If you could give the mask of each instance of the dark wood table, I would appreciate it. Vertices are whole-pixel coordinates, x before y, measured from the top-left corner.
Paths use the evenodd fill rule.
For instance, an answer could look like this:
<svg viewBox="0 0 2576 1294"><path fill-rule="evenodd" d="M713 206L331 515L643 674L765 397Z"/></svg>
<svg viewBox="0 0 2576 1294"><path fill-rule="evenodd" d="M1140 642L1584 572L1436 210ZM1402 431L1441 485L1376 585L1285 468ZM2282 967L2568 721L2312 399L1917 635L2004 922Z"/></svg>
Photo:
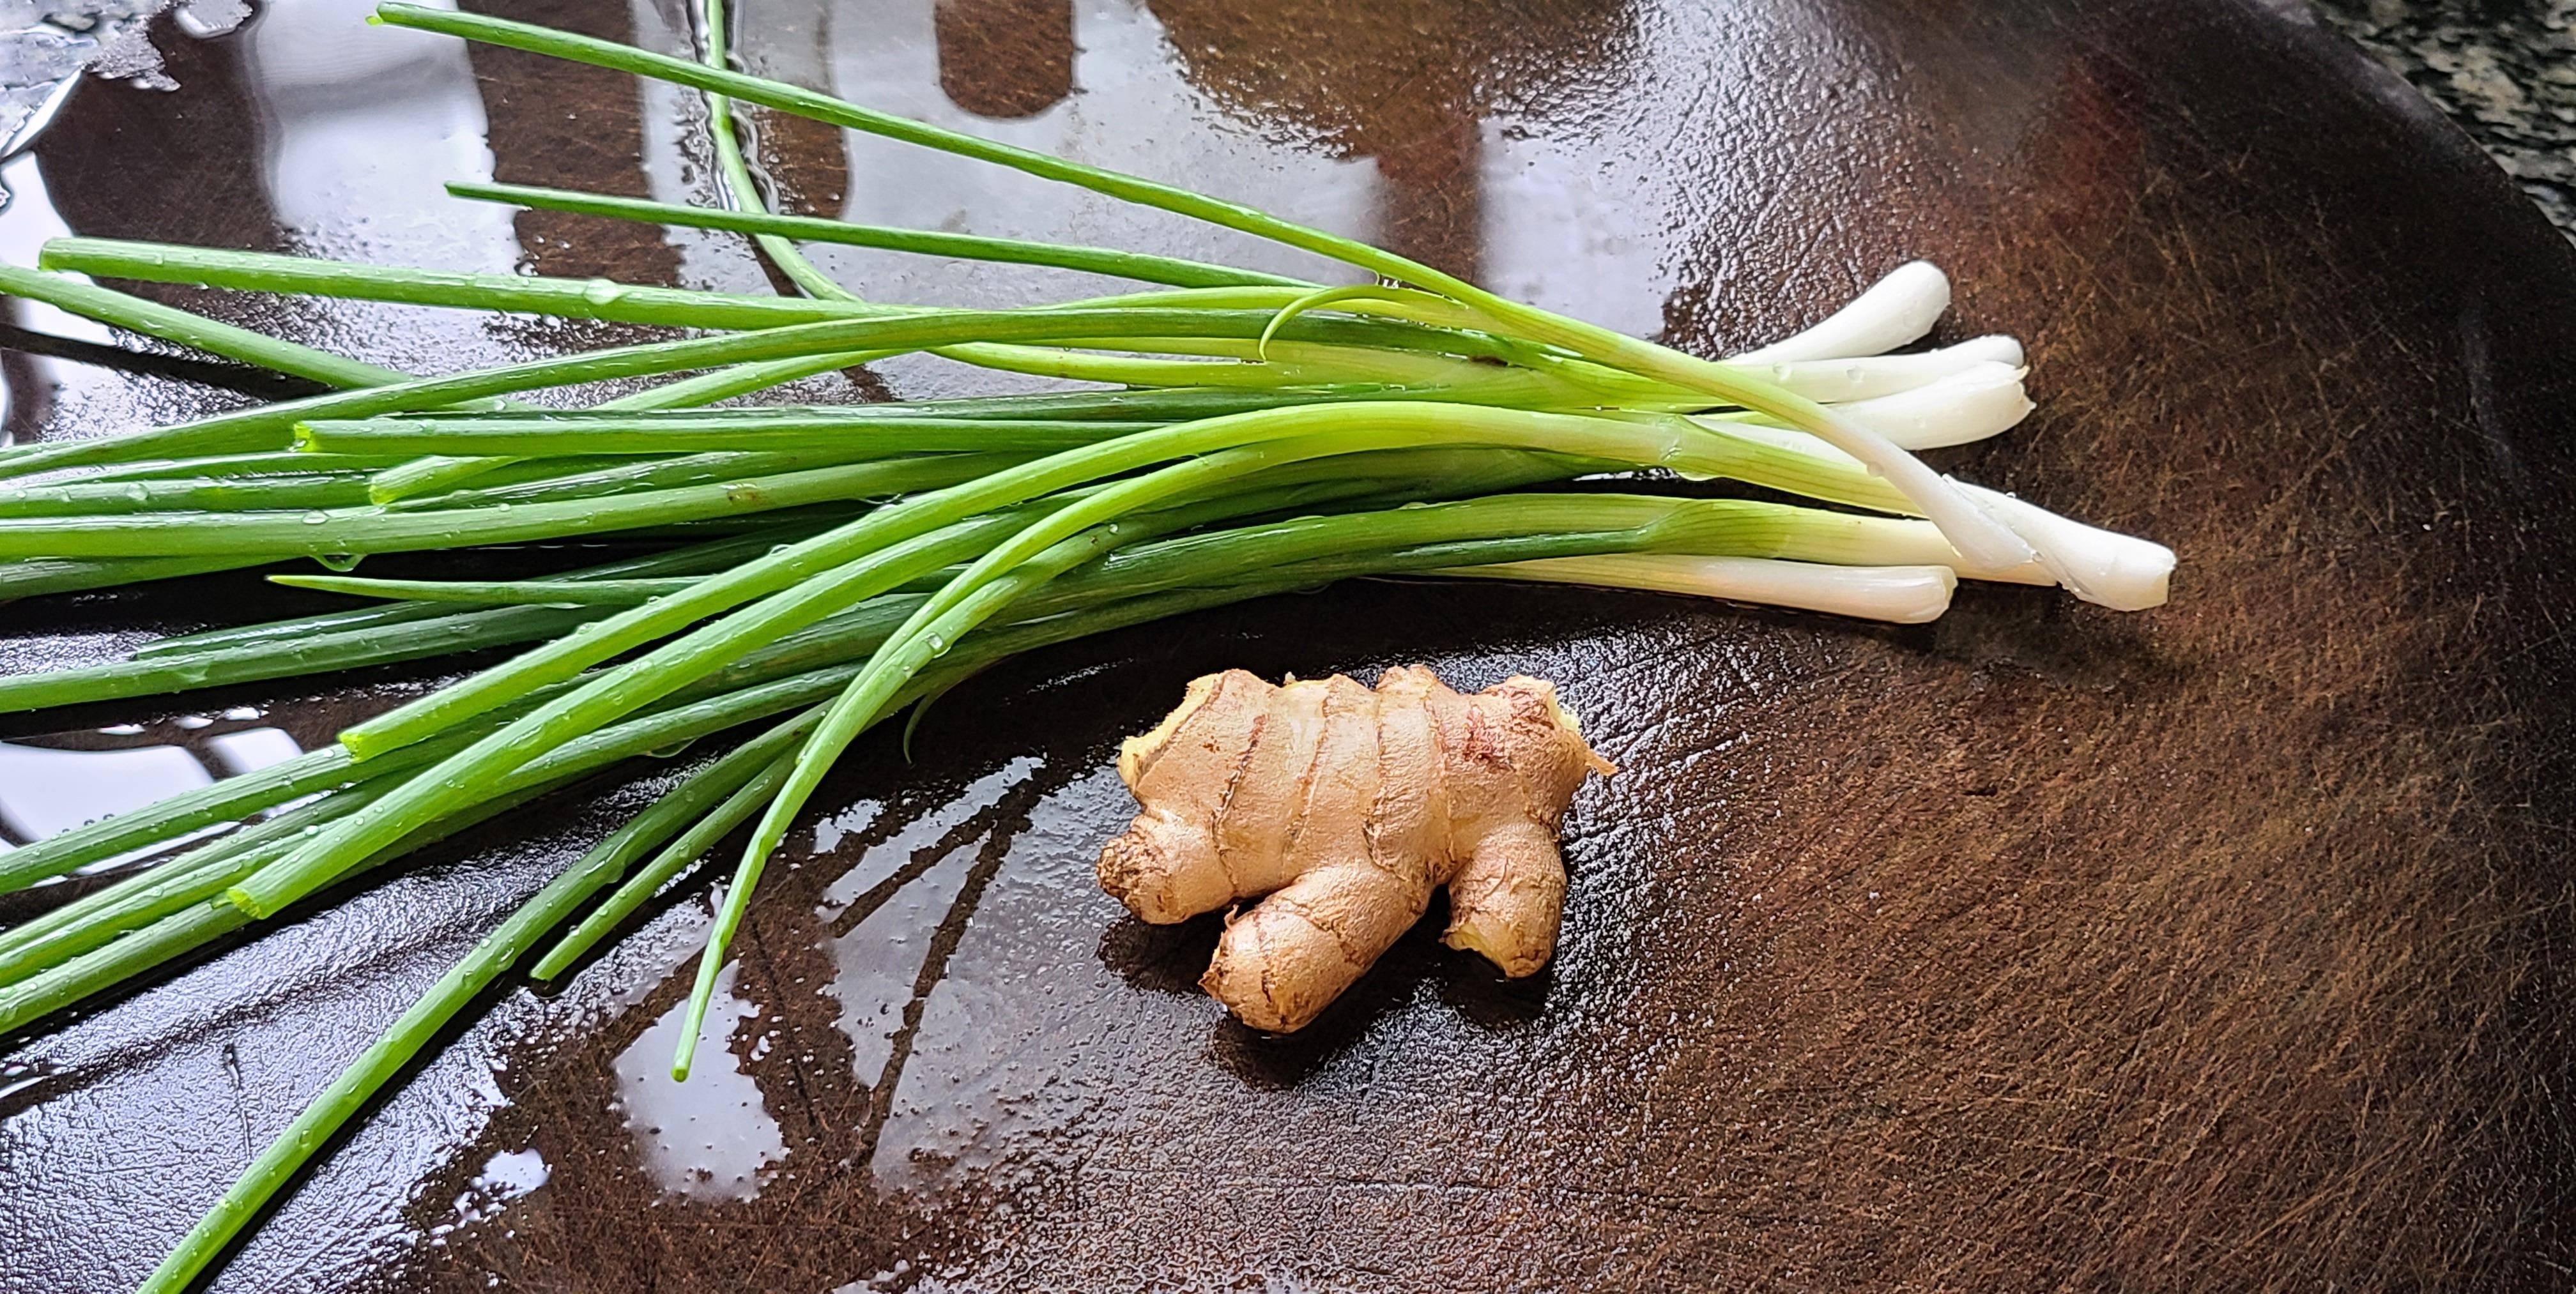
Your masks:
<svg viewBox="0 0 2576 1294"><path fill-rule="evenodd" d="M887 736L848 756L762 893L695 1080L661 1078L707 905L694 885L558 992L510 984L315 1169L214 1279L220 1290L1814 1289L2544 1290L2570 1280L2570 826L2576 257L2508 181L2401 85L2284 4L2198 0L1762 4L1151 0L1140 8L1019 0L750 4L745 45L759 68L1349 227L1544 302L1711 354L1792 328L1906 256L1935 258L1961 285L1946 337L2010 330L2029 342L2039 416L1942 466L2179 550L2173 605L2122 617L2033 590L1969 588L1938 625L1898 630L1635 595L1416 583L1342 587L1048 651L985 676L932 711L907 764ZM1093 851L1131 812L1110 752L1209 668L1354 673L1417 659L1477 686L1515 670L1553 676L1624 773L1578 801L1564 948L1542 978L1511 984L1417 932L1309 1033L1250 1036L1193 987L1216 927L1144 928L1094 887ZM761 272L730 240L430 205L432 181L469 173L706 199L692 107L614 75L402 38L280 5L239 35L172 44L173 91L89 84L39 146L16 224L374 259L756 288ZM455 840L411 867L0 1054L0 1292L129 1288L316 1087L507 908L641 797L618 784ZM1211 255L1244 254L1217 234L787 125L763 149L795 205ZM136 361L20 329L4 359L14 436L101 433L282 389L191 360ZM437 369L631 336L605 327L180 294L220 313L392 365ZM273 726L309 747L422 677L391 670L332 693L253 688L205 702L10 720L17 745L208 747L210 734ZM239 578L0 609L0 661L13 670L101 657L151 631L313 607ZM1025 300L1039 276L827 257L889 299ZM674 48L654 6L504 0L503 12ZM918 363L808 386L805 396L962 391L982 381Z"/></svg>

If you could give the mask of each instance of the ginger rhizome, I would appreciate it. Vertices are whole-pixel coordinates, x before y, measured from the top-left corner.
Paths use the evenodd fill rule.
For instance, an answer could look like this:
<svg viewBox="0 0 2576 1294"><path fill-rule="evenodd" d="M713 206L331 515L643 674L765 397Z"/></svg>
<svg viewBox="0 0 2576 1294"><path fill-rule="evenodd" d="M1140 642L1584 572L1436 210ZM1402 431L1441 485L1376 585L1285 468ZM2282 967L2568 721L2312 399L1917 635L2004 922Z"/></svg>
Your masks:
<svg viewBox="0 0 2576 1294"><path fill-rule="evenodd" d="M1274 685L1239 669L1194 679L1180 705L1153 730L1123 742L1117 768L1142 807L1126 833L1105 845L1097 869L1103 888L1148 923L1174 923L1248 899L1261 901L1229 922L1201 985L1246 1024L1277 1033L1305 1027L1423 915L1435 888L1448 887L1452 914L1444 943L1480 953L1512 978L1534 974L1553 952L1567 879L1555 839L1560 819L1587 773L1615 771L1586 742L1547 681L1517 676L1477 694L1461 695L1420 665L1388 670L1374 691L1344 676Z"/></svg>

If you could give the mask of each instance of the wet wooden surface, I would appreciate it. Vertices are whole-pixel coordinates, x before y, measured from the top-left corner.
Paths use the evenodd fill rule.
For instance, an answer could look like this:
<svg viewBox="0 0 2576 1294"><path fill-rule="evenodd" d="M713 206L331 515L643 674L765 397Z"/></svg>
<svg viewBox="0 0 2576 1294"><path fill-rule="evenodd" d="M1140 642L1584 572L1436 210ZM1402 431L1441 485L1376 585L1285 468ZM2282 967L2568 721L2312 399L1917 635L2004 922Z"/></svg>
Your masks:
<svg viewBox="0 0 2576 1294"><path fill-rule="evenodd" d="M661 1079L706 901L692 888L557 992L509 986L313 1171L212 1282L220 1290L1814 1289L2563 1289L2569 1277L2570 616L2576 257L2496 170L2393 80L2295 15L2248 2L1469 3L1465 0L750 2L746 52L762 71L1273 206L1481 276L1499 288L1712 354L1793 328L1906 256L1935 258L1961 285L1947 337L2010 330L2030 343L2039 416L1941 466L2179 549L2175 604L2124 618L2028 589L1969 589L1938 625L1902 631L1629 595L1386 583L1227 611L1045 653L983 677L935 710L908 765L886 740L853 751L765 888L690 1085ZM1356 673L1415 659L1472 688L1517 670L1554 677L1623 774L1577 801L1565 942L1547 975L1510 985L1419 931L1307 1034L1249 1036L1194 989L1214 927L1144 928L1093 887L1091 856L1130 812L1110 750L1209 668ZM443 206L435 180L475 174L706 200L691 106L607 74L421 42L382 62L346 10L281 3L239 35L171 45L176 92L88 85L12 181L11 248L51 230L748 289L761 271L725 238ZM0 1291L127 1289L308 1095L504 910L640 800L644 783L513 818L83 1018L0 1045ZM787 200L875 218L1242 257L1224 236L791 124L763 137ZM4 338L12 436L86 435L238 401L189 365L128 365L20 330ZM603 327L223 298L208 308L391 365L444 368L627 336ZM280 687L214 698L205 727L154 704L10 723L16 745L136 746L270 725L309 745L418 682L393 672L323 696ZM93 659L155 631L307 605L218 578L115 599L0 607L6 669ZM848 255L824 261L888 299L1012 301L1064 286L1038 274ZM502 12L676 49L681 20L649 4L511 0ZM921 362L816 384L809 396L964 391L980 380Z"/></svg>

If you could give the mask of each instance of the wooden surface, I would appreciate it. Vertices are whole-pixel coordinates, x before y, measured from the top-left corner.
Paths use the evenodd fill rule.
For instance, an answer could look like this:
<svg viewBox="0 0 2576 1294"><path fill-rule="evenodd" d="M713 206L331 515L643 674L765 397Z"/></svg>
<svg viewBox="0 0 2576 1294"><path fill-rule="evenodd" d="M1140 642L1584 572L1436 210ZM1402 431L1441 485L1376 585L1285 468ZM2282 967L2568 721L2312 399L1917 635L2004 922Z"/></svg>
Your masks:
<svg viewBox="0 0 2576 1294"><path fill-rule="evenodd" d="M213 1282L221 1290L1797 1289L2563 1290L2569 1267L2570 595L2576 255L2465 140L2343 44L2270 6L2209 0L1692 4L1154 0L1151 4L750 2L749 55L764 71L1285 209L1481 275L1498 287L1711 354L1792 328L1908 255L1935 258L1961 285L1947 337L2010 330L2030 343L2039 416L1941 466L2178 549L2174 605L2124 618L2029 589L1969 589L1938 625L1899 631L1634 595L1386 583L1233 610L1045 653L988 675L935 710L908 766L885 740L855 749L762 892L695 1080L660 1078L706 906L694 888L555 993L511 985L320 1164ZM1271 1040L1235 1028L1192 986L1216 927L1144 928L1094 888L1092 854L1131 812L1110 751L1211 667L1317 674L1416 660L1471 688L1517 670L1554 677L1623 774L1577 802L1565 943L1547 975L1511 985L1418 931L1309 1033ZM297 46L276 10L240 35L174 49L175 93L90 84L37 150L45 200L72 232L747 288L760 272L731 242L534 215L462 221L422 186L461 173L706 199L691 111L612 75L430 44L374 69L329 43L389 39L315 20ZM316 1087L502 912L641 794L615 788L493 828L76 1022L7 1042L0 1086L0 1292L127 1289ZM1239 257L1219 235L789 125L764 141L791 202L877 217ZM14 332L5 362L14 436L87 435L235 401L184 364L101 368L97 353ZM443 368L626 336L602 327L226 299L211 308L390 365ZM7 669L91 659L157 630L300 606L242 579L0 612ZM12 721L20 744L138 745L276 725L308 745L414 684L392 672L324 697L278 688L213 699L266 711L191 729L152 704ZM1041 276L847 256L826 262L889 299L1026 300ZM672 47L651 6L509 0L504 12ZM956 392L977 378L900 363L803 394Z"/></svg>

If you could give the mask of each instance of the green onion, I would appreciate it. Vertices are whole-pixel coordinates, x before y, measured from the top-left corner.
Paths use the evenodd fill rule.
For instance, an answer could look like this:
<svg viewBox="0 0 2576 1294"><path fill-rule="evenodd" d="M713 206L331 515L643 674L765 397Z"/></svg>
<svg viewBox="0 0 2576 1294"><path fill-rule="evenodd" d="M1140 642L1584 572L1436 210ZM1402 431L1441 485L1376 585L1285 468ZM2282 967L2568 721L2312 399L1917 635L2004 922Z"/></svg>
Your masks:
<svg viewBox="0 0 2576 1294"><path fill-rule="evenodd" d="M0 562L0 601L101 588L263 565L271 558L249 557L72 558L32 558Z"/></svg>
<svg viewBox="0 0 2576 1294"><path fill-rule="evenodd" d="M406 457L325 455L300 453L289 450L227 455L215 455L127 464L81 473L77 479L84 483L148 481L182 477L212 477L250 479L278 475L301 475L321 471L375 472L410 460Z"/></svg>
<svg viewBox="0 0 2576 1294"><path fill-rule="evenodd" d="M1105 170L860 107L819 93L606 42L499 19L398 3L380 5L376 20L635 73L1028 173L1310 251L1450 298L1535 341L1566 347L1577 355L1775 416L1817 434L1886 477L1980 566L2012 567L2032 558L2030 546L1914 459L1870 431L1752 375L1502 298L1418 262L1346 238L1173 186Z"/></svg>
<svg viewBox="0 0 2576 1294"><path fill-rule="evenodd" d="M363 474L315 473L302 476L271 475L240 479L214 477L10 487L0 488L0 518L236 509L306 509L356 506L368 502L367 479Z"/></svg>

